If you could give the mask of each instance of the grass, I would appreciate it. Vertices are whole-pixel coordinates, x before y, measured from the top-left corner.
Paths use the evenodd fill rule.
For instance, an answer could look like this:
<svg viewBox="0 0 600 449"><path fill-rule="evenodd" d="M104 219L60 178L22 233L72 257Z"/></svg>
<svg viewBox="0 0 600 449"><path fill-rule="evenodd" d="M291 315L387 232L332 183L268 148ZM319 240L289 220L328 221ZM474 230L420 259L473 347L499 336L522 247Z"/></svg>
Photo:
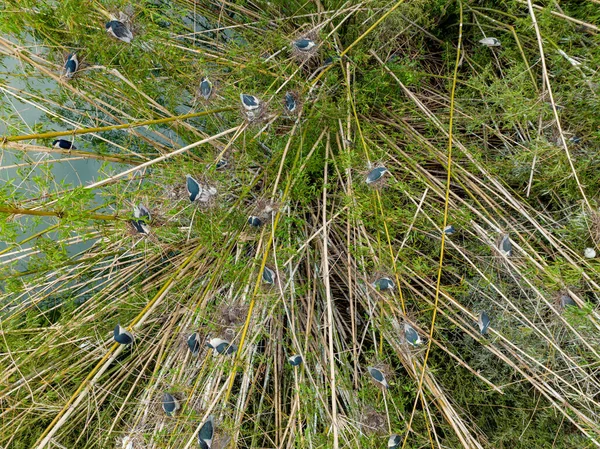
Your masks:
<svg viewBox="0 0 600 449"><path fill-rule="evenodd" d="M0 217L0 421L0 447L13 448L149 448L196 448L196 433L210 414L216 418L215 448L384 448L391 433L400 435L402 448L550 448L600 446L598 303L599 262L583 257L585 247L600 249L598 130L598 9L595 0L541 4L424 0L345 2L140 2L70 0L63 2L6 2L0 6L0 53L17 68L1 84L3 121ZM188 335L229 339L239 348L234 356L219 356L204 346L194 357L186 345ZM130 46L109 38L103 24L120 11L130 14L135 38ZM217 199L207 204L190 204L185 187L186 173L218 190ZM99 168L96 178L64 183L56 168L94 160ZM239 93L256 94L267 106L258 119L249 122L239 107ZM129 222L139 202L151 209L150 235L136 234ZM308 59L291 50L291 41L308 34L320 45ZM59 76L66 56L76 50L83 65L71 82ZM183 409L173 417L165 416L159 403L166 390L178 397ZM135 334L133 346L114 344L111 331L118 322ZM285 92L294 91L302 104L297 116L283 112ZM404 323L415 327L425 344L412 348L404 338ZM385 390L369 379L368 366L382 369L391 388ZM197 95L198 84L208 75L216 92L207 102ZM366 184L368 171L383 164L389 171L381 182ZM481 336L475 323L481 310L491 317L490 334ZM382 275L395 281L393 292L378 291L371 284ZM76 141L77 151L49 148L58 136ZM496 246L504 233L510 233L513 255L503 256ZM12 103L37 109L42 117L32 124ZM272 287L260 279L265 266L277 272ZM500 39L502 47L487 48L477 42L486 36ZM249 215L261 215L266 225L252 229L246 221ZM294 369L286 359L300 353L305 362ZM577 306L560 307L562 294L569 294ZM441 233L447 223L458 229L452 236Z"/></svg>

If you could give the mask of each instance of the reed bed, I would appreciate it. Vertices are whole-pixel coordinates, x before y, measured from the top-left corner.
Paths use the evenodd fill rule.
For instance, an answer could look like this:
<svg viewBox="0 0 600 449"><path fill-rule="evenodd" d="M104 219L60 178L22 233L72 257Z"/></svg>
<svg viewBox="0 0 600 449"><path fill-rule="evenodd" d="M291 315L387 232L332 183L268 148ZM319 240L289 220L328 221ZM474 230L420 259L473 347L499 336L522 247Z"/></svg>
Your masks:
<svg viewBox="0 0 600 449"><path fill-rule="evenodd" d="M277 2L165 1L6 1L0 7L0 55L17 66L1 84L3 120L0 219L0 448L197 448L197 432L210 415L215 421L213 448L379 448L397 433L402 448L548 448L600 446L599 259L583 254L600 250L598 130L598 1L552 3L430 0ZM96 179L64 183L53 168L86 160L101 164ZM103 24L121 13L129 17L134 39L129 45L108 37ZM186 173L218 192L210 201L189 202ZM149 234L138 233L132 224L134 207L141 203L150 210ZM249 118L240 105L239 94L254 94L266 106ZM233 355L218 354L203 343L215 336L236 345ZM77 52L81 65L71 81L61 74L68 53ZM112 339L117 323L134 334L132 345L120 345ZM178 400L182 408L169 417L160 403L166 391ZM318 49L307 55L292 49L293 40L312 38ZM42 114L40 122L30 124L13 105L26 105ZM283 108L286 91L298 98L298 110L290 113ZM214 91L208 100L198 93L203 78L210 78ZM188 349L187 338L197 332L202 344L197 354ZM374 382L367 368L383 371L389 388ZM71 139L78 149L52 148L53 139ZM481 311L490 317L490 329L483 334L477 324ZM370 183L373 168L386 168L382 179ZM406 327L416 330L420 344L412 345ZM376 288L380 278L390 279L392 290ZM250 226L248 216L261 216L262 227ZM270 285L262 278L265 268L276 274ZM479 43L486 37L500 40L499 47ZM513 247L509 254L501 248L505 234ZM291 355L303 356L299 367L287 362Z"/></svg>

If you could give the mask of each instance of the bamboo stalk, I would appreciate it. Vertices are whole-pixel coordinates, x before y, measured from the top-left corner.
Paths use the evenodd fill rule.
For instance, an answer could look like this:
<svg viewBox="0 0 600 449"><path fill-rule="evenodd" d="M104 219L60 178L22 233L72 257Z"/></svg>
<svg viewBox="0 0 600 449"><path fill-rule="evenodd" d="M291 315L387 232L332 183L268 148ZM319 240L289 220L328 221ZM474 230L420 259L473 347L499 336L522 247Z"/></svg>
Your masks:
<svg viewBox="0 0 600 449"><path fill-rule="evenodd" d="M78 135L124 129L128 129L145 126L168 123L180 120L184 120L190 118L200 117L233 110L235 109L231 107L186 114L159 119L146 120L123 124L100 127L77 129L66 131L57 131L19 136L4 136L0 142L3 146L7 142L11 142L36 139L48 139L57 137Z"/></svg>

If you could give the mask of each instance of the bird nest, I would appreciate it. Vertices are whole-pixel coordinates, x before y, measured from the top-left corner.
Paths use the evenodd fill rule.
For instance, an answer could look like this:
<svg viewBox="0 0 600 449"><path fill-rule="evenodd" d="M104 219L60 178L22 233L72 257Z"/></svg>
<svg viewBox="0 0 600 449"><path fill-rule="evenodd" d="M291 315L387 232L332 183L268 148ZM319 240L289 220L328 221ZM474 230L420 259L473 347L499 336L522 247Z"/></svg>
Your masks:
<svg viewBox="0 0 600 449"><path fill-rule="evenodd" d="M360 417L361 430L366 434L373 434L382 435L387 433L387 422L385 414L377 411L371 406L367 406L363 411Z"/></svg>
<svg viewBox="0 0 600 449"><path fill-rule="evenodd" d="M554 295L554 303L557 310L562 311L566 310L567 307L579 308L579 306L574 299L572 294L567 290L561 290Z"/></svg>
<svg viewBox="0 0 600 449"><path fill-rule="evenodd" d="M600 245L600 211L592 211L590 214L589 227L590 235L594 243L593 247L598 248Z"/></svg>
<svg viewBox="0 0 600 449"><path fill-rule="evenodd" d="M257 200L253 209L250 215L256 217L261 221L263 225L271 222L273 216L278 210L280 206L278 202L266 199Z"/></svg>
<svg viewBox="0 0 600 449"><path fill-rule="evenodd" d="M243 105L240 108L240 113L243 119L250 124L256 124L268 121L269 116L268 113L268 105L261 100L257 109L249 111L245 109Z"/></svg>

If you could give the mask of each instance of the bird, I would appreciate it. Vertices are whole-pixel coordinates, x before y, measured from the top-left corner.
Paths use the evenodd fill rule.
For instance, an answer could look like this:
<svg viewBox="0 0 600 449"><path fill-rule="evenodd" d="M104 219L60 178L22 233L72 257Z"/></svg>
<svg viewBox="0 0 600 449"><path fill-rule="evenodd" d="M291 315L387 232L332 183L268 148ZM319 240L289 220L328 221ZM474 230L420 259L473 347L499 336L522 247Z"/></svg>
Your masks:
<svg viewBox="0 0 600 449"><path fill-rule="evenodd" d="M223 169L223 168L227 167L228 163L228 160L226 159L220 159L216 164L215 166L217 170Z"/></svg>
<svg viewBox="0 0 600 449"><path fill-rule="evenodd" d="M407 342L412 346L416 346L422 344L422 340L417 332L409 323L405 323L404 326L404 335Z"/></svg>
<svg viewBox="0 0 600 449"><path fill-rule="evenodd" d="M449 225L444 228L443 233L447 235L451 235L455 233L456 231L456 230L453 225Z"/></svg>
<svg viewBox="0 0 600 449"><path fill-rule="evenodd" d="M589 259L592 259L596 257L596 252L594 248L589 247L584 249L584 256Z"/></svg>
<svg viewBox="0 0 600 449"><path fill-rule="evenodd" d="M143 234L148 234L150 233L150 229L149 227L144 221L140 220L131 220L130 222L138 233Z"/></svg>
<svg viewBox="0 0 600 449"><path fill-rule="evenodd" d="M499 249L502 255L503 255L508 257L512 255L512 245L509 234L504 234L499 244Z"/></svg>
<svg viewBox="0 0 600 449"><path fill-rule="evenodd" d="M52 145L54 148L58 148L70 150L75 150L76 148L71 141L70 141L63 139L58 139L53 141Z"/></svg>
<svg viewBox="0 0 600 449"><path fill-rule="evenodd" d="M260 100L256 97L252 95L244 94L240 94L240 98L243 106L245 110L250 111L248 112L257 110L260 106Z"/></svg>
<svg viewBox="0 0 600 449"><path fill-rule="evenodd" d="M169 416L173 415L180 409L180 405L178 400L174 396L167 392L164 392L162 399L162 407L165 413Z"/></svg>
<svg viewBox="0 0 600 449"><path fill-rule="evenodd" d="M192 353L193 355L197 355L199 353L200 347L200 337L198 333L197 332L192 334L187 338L187 343L188 347Z"/></svg>
<svg viewBox="0 0 600 449"><path fill-rule="evenodd" d="M380 384L387 389L389 386L382 371L376 368L372 367L368 367L368 370L371 376L376 382Z"/></svg>
<svg viewBox="0 0 600 449"><path fill-rule="evenodd" d="M481 335L486 335L488 331L488 329L490 325L490 319L488 315L485 311L481 311L478 318L478 324Z"/></svg>
<svg viewBox="0 0 600 449"><path fill-rule="evenodd" d="M204 77L201 82L200 85L200 93L202 97L206 100L210 98L212 94L212 90L213 86L211 81L206 77Z"/></svg>
<svg viewBox="0 0 600 449"><path fill-rule="evenodd" d="M265 266L262 274L262 278L264 282L270 285L273 285L275 281L276 276L275 272L268 267Z"/></svg>
<svg viewBox="0 0 600 449"><path fill-rule="evenodd" d="M566 294L564 294L560 296L560 303L561 307L565 308L568 306L576 306L576 304L574 300L568 295Z"/></svg>
<svg viewBox="0 0 600 449"><path fill-rule="evenodd" d="M303 361L302 356L297 354L298 355L293 355L288 358L288 362L293 366L299 366Z"/></svg>
<svg viewBox="0 0 600 449"><path fill-rule="evenodd" d="M394 289L395 288L395 284L394 283L390 278L386 277L383 277L372 283L373 287L381 291L385 291Z"/></svg>
<svg viewBox="0 0 600 449"><path fill-rule="evenodd" d="M79 64L77 56L75 53L70 53L67 58L67 60L64 66L65 71L64 76L70 80L78 69Z"/></svg>
<svg viewBox="0 0 600 449"><path fill-rule="evenodd" d="M206 202L210 200L210 198L217 194L217 190L213 187L207 186L203 186L195 179L191 175L187 174L186 177L186 185L189 196L190 202L198 201L202 202Z"/></svg>
<svg viewBox="0 0 600 449"><path fill-rule="evenodd" d="M397 449L399 446L401 442L401 438L400 436L396 434L392 434L389 438L388 440L388 444L387 445L388 449Z"/></svg>
<svg viewBox="0 0 600 449"><path fill-rule="evenodd" d="M120 344L124 345L128 345L132 343L134 339L133 335L119 324L117 324L114 329L113 336L115 341Z"/></svg>
<svg viewBox="0 0 600 449"><path fill-rule="evenodd" d="M149 210L142 204L137 205L139 206L134 206L134 216L136 219L130 221L138 233L145 234L150 234L150 229L147 224L151 219Z"/></svg>
<svg viewBox="0 0 600 449"><path fill-rule="evenodd" d="M140 219L148 221L152 220L151 219L150 213L149 211L144 205L140 203L138 206L134 206L134 217Z"/></svg>
<svg viewBox="0 0 600 449"><path fill-rule="evenodd" d="M190 201L192 202L196 200L199 196L202 191L202 189L200 185L191 175L187 174L186 177L186 184L189 195Z"/></svg>
<svg viewBox="0 0 600 449"><path fill-rule="evenodd" d="M112 36L124 42L129 43L133 40L133 34L125 24L120 21L116 20L112 20L106 23L106 31Z"/></svg>
<svg viewBox="0 0 600 449"><path fill-rule="evenodd" d="M291 92L287 92L285 95L285 107L288 112L293 112L296 110L297 106L296 98L295 97Z"/></svg>
<svg viewBox="0 0 600 449"><path fill-rule="evenodd" d="M501 46L501 43L499 39L492 37L487 37L481 40L478 42L488 47L497 47Z"/></svg>
<svg viewBox="0 0 600 449"><path fill-rule="evenodd" d="M218 338L213 338L206 342L206 345L213 349L218 353L221 354L229 355L233 353L237 350L237 347L233 345L229 342L225 340Z"/></svg>
<svg viewBox="0 0 600 449"><path fill-rule="evenodd" d="M212 442L214 434L214 422L212 414L202 425L197 435L198 441L201 449L212 449Z"/></svg>
<svg viewBox="0 0 600 449"><path fill-rule="evenodd" d="M293 46L300 51L305 52L307 52L313 49L316 45L314 41L310 39L303 38L293 42Z"/></svg>
<svg viewBox="0 0 600 449"><path fill-rule="evenodd" d="M381 179L388 171L385 167L381 166L382 167L377 167L371 170L368 174L366 178L366 183L369 184L373 183Z"/></svg>
<svg viewBox="0 0 600 449"><path fill-rule="evenodd" d="M258 217L256 216L249 216L248 221L247 219L248 224L254 227L259 227L263 224L262 220Z"/></svg>

